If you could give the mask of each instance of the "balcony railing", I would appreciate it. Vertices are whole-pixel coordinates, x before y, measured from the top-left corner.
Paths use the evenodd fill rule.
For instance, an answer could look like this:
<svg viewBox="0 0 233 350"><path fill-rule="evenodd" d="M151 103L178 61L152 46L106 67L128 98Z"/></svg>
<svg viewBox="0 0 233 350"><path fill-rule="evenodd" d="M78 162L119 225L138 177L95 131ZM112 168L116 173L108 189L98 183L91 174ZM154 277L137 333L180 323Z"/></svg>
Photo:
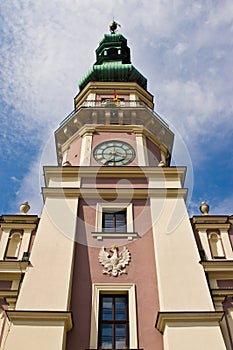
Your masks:
<svg viewBox="0 0 233 350"><path fill-rule="evenodd" d="M110 99L106 99L102 101L100 100L87 100L79 107L97 107L104 108L111 107L109 108L116 107L123 107L121 108L128 107L145 107L147 106L143 101L139 100L130 100Z"/></svg>
<svg viewBox="0 0 233 350"><path fill-rule="evenodd" d="M121 100L107 99L103 101L97 100L87 100L85 101L75 109L66 117L64 119L60 124L61 127L67 120L68 120L79 110L83 108L101 108L99 109L114 108L145 108L149 110L152 113L168 128L169 128L168 124L156 113L150 108L149 108L147 104L140 100Z"/></svg>

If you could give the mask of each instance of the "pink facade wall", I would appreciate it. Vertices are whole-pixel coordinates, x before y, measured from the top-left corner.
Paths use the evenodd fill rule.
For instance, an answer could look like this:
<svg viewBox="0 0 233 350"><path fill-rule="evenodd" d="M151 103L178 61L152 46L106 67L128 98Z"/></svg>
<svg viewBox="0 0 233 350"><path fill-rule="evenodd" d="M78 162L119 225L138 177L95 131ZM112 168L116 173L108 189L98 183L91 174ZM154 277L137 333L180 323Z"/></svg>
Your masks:
<svg viewBox="0 0 233 350"><path fill-rule="evenodd" d="M78 166L80 163L81 145L82 139L83 138L79 137L78 138L74 140L71 144L67 154L67 160L74 166Z"/></svg>
<svg viewBox="0 0 233 350"><path fill-rule="evenodd" d="M159 147L151 141L151 140L147 138L146 141L148 156L149 165L152 166L157 166L161 160L161 153Z"/></svg>
<svg viewBox="0 0 233 350"><path fill-rule="evenodd" d="M90 247L96 247L101 248L103 245L103 241L99 241L94 238L91 233L96 231L96 209L97 203L112 203L113 207L115 203L129 204L128 200L116 199L112 201L103 201L101 197L97 199L88 198L79 200L78 221L78 225L76 237L76 241L81 244L86 245ZM139 233L137 234L141 237L149 231L151 230L151 220L149 212L149 201L145 200L130 200L133 205L133 220L134 224L133 231ZM115 238L113 243L111 240L104 241L105 247L110 247L114 243L118 245L128 244L127 238L123 239L124 238ZM129 192L129 198L130 196L130 190Z"/></svg>
<svg viewBox="0 0 233 350"><path fill-rule="evenodd" d="M133 201L135 229L139 234L139 238L132 242L122 239L117 241L113 238L104 239L100 242L90 237L92 228L95 227L95 201L86 203L81 199L79 206L78 214L79 218L77 229L77 239L75 254L73 285L71 299L71 309L73 310L74 324L74 328L68 333L67 344L67 350L77 349L78 350L88 349L90 336L91 304L92 283L131 283L136 285L136 290L139 348L146 350L156 349L160 350L163 349L162 335L155 328L155 321L157 313L159 310L159 302L156 271L151 224L150 210L149 203L143 200L137 200ZM127 246L131 254L131 259L130 263L127 267L127 274L123 274L117 277L102 274L103 267L98 260L99 251L102 246L108 247L114 244L118 244L120 252L123 245Z"/></svg>

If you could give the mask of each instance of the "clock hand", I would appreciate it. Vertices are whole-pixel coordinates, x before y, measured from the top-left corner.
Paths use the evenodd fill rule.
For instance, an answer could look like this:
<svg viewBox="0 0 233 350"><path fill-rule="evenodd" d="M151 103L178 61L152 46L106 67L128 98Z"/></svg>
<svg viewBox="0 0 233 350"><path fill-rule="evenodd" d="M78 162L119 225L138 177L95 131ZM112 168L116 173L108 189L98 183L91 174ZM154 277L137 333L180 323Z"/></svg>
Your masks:
<svg viewBox="0 0 233 350"><path fill-rule="evenodd" d="M112 157L112 152L111 154L106 160L104 164L105 165L110 161ZM110 152L109 151L109 153L110 153Z"/></svg>
<svg viewBox="0 0 233 350"><path fill-rule="evenodd" d="M124 154L119 152L118 149L119 148L114 147L114 151L110 153L113 155L116 155L124 157Z"/></svg>
<svg viewBox="0 0 233 350"><path fill-rule="evenodd" d="M117 151L116 151L115 155L116 153L116 155L124 157L124 154Z"/></svg>

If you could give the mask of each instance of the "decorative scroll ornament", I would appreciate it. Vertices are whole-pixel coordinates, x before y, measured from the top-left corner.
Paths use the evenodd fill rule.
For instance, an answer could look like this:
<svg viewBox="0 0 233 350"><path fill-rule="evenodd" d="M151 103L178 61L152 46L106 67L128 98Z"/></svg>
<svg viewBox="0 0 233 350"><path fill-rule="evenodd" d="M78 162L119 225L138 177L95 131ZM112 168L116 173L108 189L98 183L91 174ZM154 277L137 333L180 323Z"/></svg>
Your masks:
<svg viewBox="0 0 233 350"><path fill-rule="evenodd" d="M118 255L118 247L114 245L113 245L110 250L113 254L111 255L107 252L106 252L104 247L102 247L99 253L99 261L103 267L104 265L103 274L105 274L111 275L115 277L124 273L126 274L127 273L125 267L129 264L130 260L130 253L128 249L124 246L121 251Z"/></svg>

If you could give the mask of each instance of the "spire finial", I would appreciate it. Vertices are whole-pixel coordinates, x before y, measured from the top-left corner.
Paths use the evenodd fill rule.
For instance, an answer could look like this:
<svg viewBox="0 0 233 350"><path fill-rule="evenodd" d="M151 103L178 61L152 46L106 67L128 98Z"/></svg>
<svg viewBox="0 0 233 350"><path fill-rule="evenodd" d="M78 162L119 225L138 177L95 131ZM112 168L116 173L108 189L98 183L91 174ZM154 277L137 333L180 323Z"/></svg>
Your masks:
<svg viewBox="0 0 233 350"><path fill-rule="evenodd" d="M122 27L121 26L119 23L115 22L114 18L113 21L109 26L109 27L111 34L115 34L117 30L118 27Z"/></svg>

